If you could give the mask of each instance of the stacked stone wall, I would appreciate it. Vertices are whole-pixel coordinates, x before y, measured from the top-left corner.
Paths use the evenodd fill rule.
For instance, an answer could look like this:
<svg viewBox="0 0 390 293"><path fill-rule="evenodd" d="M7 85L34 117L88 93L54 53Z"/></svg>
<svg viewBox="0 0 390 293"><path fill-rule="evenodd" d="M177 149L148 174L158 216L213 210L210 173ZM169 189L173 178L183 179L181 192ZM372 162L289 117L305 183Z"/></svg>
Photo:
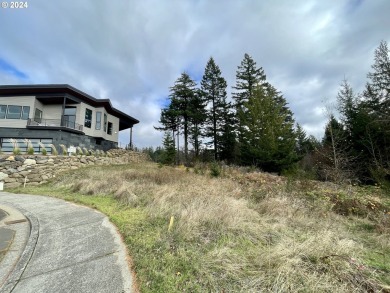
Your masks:
<svg viewBox="0 0 390 293"><path fill-rule="evenodd" d="M80 155L74 156L63 156L23 155L0 155L0 182L4 182L4 189L18 187L25 184L28 186L46 183L52 177L61 172L65 171L93 165L115 165L133 163L138 163L151 161L147 154L119 149L109 150L105 155L93 156Z"/></svg>

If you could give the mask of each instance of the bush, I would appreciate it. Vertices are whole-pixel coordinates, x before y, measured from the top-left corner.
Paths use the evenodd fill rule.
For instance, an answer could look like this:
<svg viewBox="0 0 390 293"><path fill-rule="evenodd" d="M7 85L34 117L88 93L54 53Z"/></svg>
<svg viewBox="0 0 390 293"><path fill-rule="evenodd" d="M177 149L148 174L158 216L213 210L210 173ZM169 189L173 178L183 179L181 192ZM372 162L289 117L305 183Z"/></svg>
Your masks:
<svg viewBox="0 0 390 293"><path fill-rule="evenodd" d="M212 164L211 162L210 169L210 175L213 177L219 177L221 174L221 168L217 162L213 162Z"/></svg>

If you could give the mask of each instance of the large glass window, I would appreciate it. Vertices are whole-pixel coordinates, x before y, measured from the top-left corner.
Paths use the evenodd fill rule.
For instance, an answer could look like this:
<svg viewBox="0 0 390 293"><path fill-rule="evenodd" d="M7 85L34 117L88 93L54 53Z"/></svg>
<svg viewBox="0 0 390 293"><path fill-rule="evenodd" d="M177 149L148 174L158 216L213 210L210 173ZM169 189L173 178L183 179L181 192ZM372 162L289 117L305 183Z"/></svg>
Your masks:
<svg viewBox="0 0 390 293"><path fill-rule="evenodd" d="M43 143L46 149L48 154L52 154L52 149L50 145L54 141L50 138L40 139L35 138L31 138L30 141L36 154L41 153L42 149L40 145L39 146L39 142ZM14 148L14 144L11 142L10 138L0 138L0 150L5 153L12 153ZM14 139L14 142L16 142L19 149L20 149L21 153L27 153L28 149L28 144L26 143L26 139Z"/></svg>
<svg viewBox="0 0 390 293"><path fill-rule="evenodd" d="M36 122L41 123L42 115L42 111L37 108L35 109L34 120Z"/></svg>
<svg viewBox="0 0 390 293"><path fill-rule="evenodd" d="M107 116L108 115L104 114L104 132L107 132Z"/></svg>
<svg viewBox="0 0 390 293"><path fill-rule="evenodd" d="M85 114L85 119L84 126L88 128L91 128L92 118L92 110L88 109L86 109Z"/></svg>
<svg viewBox="0 0 390 293"><path fill-rule="evenodd" d="M113 126L111 122L108 122L108 127L107 134L111 135L112 134L112 130Z"/></svg>
<svg viewBox="0 0 390 293"><path fill-rule="evenodd" d="M75 128L76 114L76 107L67 106L64 110L64 117L63 126L74 129Z"/></svg>
<svg viewBox="0 0 390 293"><path fill-rule="evenodd" d="M95 126L96 130L100 130L101 128L101 116L102 112L96 112L96 124Z"/></svg>
<svg viewBox="0 0 390 293"><path fill-rule="evenodd" d="M8 107L7 115L7 119L20 119L21 117L22 110L22 106L10 105Z"/></svg>
<svg viewBox="0 0 390 293"><path fill-rule="evenodd" d="M5 119L6 115L7 106L5 105L0 105L0 119Z"/></svg>
<svg viewBox="0 0 390 293"><path fill-rule="evenodd" d="M22 114L22 118L23 120L27 120L29 117L30 107L28 106L23 106Z"/></svg>

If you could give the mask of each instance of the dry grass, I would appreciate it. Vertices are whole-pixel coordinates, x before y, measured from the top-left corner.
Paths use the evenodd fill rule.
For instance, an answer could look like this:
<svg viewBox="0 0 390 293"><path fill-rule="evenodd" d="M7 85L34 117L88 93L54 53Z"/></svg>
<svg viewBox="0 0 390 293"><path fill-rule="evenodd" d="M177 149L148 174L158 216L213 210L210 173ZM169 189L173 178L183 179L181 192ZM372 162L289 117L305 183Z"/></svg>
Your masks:
<svg viewBox="0 0 390 293"><path fill-rule="evenodd" d="M387 214L386 205L381 203L381 197L365 196L366 200L379 207L354 202L347 195L354 192L331 185L323 185L308 181L292 182L277 176L256 172L248 172L235 168L225 168L222 173L224 178L212 178L207 175L197 175L182 168L158 167L153 163L126 166L97 167L82 169L64 175L52 183L57 188L66 188L75 192L87 195L111 196L123 205L145 211L148 219L126 235L143 292L172 292L177 291L204 292L378 292L390 284L390 280L383 276L390 272L385 257L382 261L373 256L371 263L367 261L372 249L384 255L390 252L389 218ZM344 212L357 205L365 214L337 212L345 205ZM170 217L174 216L173 230L168 233L168 225ZM372 226L370 230L358 228L365 225Z"/></svg>

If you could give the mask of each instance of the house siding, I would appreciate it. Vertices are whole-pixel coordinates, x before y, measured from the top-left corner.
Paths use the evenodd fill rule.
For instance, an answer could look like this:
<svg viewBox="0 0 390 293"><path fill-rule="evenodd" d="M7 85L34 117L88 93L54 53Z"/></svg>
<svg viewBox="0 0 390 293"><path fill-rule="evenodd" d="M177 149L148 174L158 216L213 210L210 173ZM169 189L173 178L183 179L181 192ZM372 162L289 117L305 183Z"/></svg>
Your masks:
<svg viewBox="0 0 390 293"><path fill-rule="evenodd" d="M116 142L118 141L119 125L119 118L107 113L104 107L96 108L84 103L81 103L78 108L78 117L76 117L77 123L83 125L83 130L85 134L90 136L97 137L101 137L105 139L111 141ZM108 115L107 116L107 121L113 123L112 135L110 135L104 132L104 114ZM91 128L86 127L84 126L85 118L85 113L86 109L92 110L92 119ZM102 113L101 130L96 130L96 114L98 111Z"/></svg>

